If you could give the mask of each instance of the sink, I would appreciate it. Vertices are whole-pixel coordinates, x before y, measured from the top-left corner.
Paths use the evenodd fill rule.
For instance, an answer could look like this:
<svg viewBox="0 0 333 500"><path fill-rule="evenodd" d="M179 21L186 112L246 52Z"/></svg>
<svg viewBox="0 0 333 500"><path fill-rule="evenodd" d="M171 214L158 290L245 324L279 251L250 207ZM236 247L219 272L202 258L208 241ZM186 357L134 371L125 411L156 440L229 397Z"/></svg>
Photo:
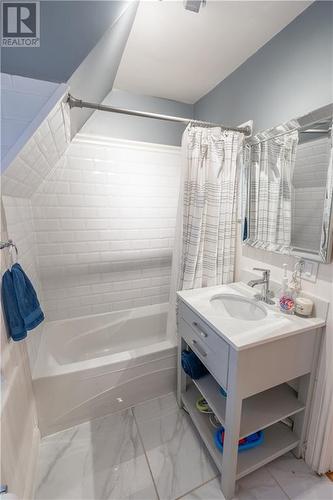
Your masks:
<svg viewBox="0 0 333 500"><path fill-rule="evenodd" d="M230 317L241 320L254 321L258 321L266 317L267 315L266 309L255 301L247 298L240 295L228 294L218 294L211 297L210 302L214 309L225 314L227 313Z"/></svg>

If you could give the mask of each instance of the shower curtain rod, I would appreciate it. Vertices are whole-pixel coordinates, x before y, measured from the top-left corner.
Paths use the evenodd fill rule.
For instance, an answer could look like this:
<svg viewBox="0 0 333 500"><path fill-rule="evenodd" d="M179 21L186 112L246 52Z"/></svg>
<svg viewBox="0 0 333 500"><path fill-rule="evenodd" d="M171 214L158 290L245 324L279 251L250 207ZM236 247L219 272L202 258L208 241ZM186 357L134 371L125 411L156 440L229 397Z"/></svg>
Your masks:
<svg viewBox="0 0 333 500"><path fill-rule="evenodd" d="M229 127L218 124L186 118L146 112L113 107L101 104L90 103L76 98L69 94L68 95L68 103L71 108L85 108L116 113L125 114L133 116L143 117L167 121L183 123L187 124L191 123L195 125L218 127L224 130L236 131L243 133L247 136L251 136L252 131L250 126L240 127Z"/></svg>

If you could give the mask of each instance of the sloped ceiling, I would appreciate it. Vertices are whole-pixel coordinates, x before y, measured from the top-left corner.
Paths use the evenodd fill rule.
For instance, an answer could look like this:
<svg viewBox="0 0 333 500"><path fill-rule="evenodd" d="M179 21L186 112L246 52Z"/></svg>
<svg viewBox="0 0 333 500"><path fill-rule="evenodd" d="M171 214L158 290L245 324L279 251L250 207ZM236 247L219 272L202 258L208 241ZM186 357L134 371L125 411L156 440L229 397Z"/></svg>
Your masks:
<svg viewBox="0 0 333 500"><path fill-rule="evenodd" d="M113 85L124 49L134 21L138 5L136 1L129 2L117 2L123 4L123 10L119 16L109 28L105 32L103 36L82 62L68 81L71 94L80 99L93 102L101 103L112 89ZM93 110L72 108L71 113L71 121L72 137L80 130L89 117L93 114Z"/></svg>
<svg viewBox="0 0 333 500"><path fill-rule="evenodd" d="M97 1L55 1L41 0L40 5L40 25L41 39L39 48L1 48L1 72L54 82L66 82L101 38L106 31L120 16L128 2L119 0Z"/></svg>
<svg viewBox="0 0 333 500"><path fill-rule="evenodd" d="M101 103L112 89L117 70L134 20L138 4L136 0L119 0L115 1L57 1L41 1L41 48L36 48L14 49L14 48L3 49L2 56L2 68L7 75L16 75L40 84L45 82L51 85L55 81L66 81L72 94L81 99ZM71 125L72 137L78 132L94 110L80 109L72 109L71 114ZM27 98L24 102L25 108L29 108ZM54 29L60 25L59 32ZM15 101L11 107L15 109ZM27 140L28 133L23 137Z"/></svg>
<svg viewBox="0 0 333 500"><path fill-rule="evenodd" d="M192 104L196 102L230 74L279 32L313 2L309 1L247 1L207 0L206 6L197 14L184 9L183 1L164 1L144 1L140 3L135 21L116 77L115 88L141 94L171 99Z"/></svg>

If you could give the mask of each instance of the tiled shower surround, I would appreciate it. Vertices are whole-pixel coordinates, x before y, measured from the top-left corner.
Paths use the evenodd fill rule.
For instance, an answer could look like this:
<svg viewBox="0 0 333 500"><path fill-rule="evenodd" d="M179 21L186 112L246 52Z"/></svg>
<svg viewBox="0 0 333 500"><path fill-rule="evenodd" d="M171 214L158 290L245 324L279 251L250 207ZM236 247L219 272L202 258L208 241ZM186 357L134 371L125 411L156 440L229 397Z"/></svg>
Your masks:
<svg viewBox="0 0 333 500"><path fill-rule="evenodd" d="M31 203L30 199L17 197L3 196L3 203L5 207L7 228L10 230L9 234L14 240L19 252L19 260L24 269L32 281L37 292L40 300L43 301L41 283L36 262L36 249L34 241L34 227ZM38 328L30 332L27 338L27 347L31 366L34 366L39 348L40 336L44 326L43 322ZM10 264L9 254L4 254L4 258L8 257L7 265ZM13 255L15 258L15 253L13 250Z"/></svg>
<svg viewBox="0 0 333 500"><path fill-rule="evenodd" d="M55 168L47 177L32 197L32 203L39 269L42 283L45 311L49 320L53 320L130 308L168 301L171 259L177 206L180 163L180 148L89 136L79 134L75 139Z"/></svg>
<svg viewBox="0 0 333 500"><path fill-rule="evenodd" d="M19 261L31 278L38 293L39 298L44 308L43 293L37 259L37 250L35 238L34 221L31 200L33 194L46 176L51 172L68 147L69 137L69 117L68 108L62 104L62 96L49 113L47 117L40 125L26 143L14 160L1 176L1 191L8 235L16 244L19 252ZM27 340L27 345L31 367L33 369L36 359L44 323L43 323L34 331L29 333ZM14 90L11 97L15 98Z"/></svg>

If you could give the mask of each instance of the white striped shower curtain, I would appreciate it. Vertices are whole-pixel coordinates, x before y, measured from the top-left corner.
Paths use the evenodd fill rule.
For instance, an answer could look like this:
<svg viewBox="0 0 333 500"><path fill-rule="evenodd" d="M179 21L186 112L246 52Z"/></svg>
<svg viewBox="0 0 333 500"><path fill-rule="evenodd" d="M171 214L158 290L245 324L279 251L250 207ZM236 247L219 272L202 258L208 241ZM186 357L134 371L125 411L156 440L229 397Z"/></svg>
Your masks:
<svg viewBox="0 0 333 500"><path fill-rule="evenodd" d="M272 138L258 143L251 146L249 167L250 171L249 224L249 237L251 246L268 250L289 250L291 242L292 224L292 205L293 187L292 183L298 140L298 132L294 131L276 138Z"/></svg>
<svg viewBox="0 0 333 500"><path fill-rule="evenodd" d="M238 188L238 159L243 143L243 134L232 131L223 131L219 128L212 128L189 126L183 134L182 151L183 159L175 243L173 259L168 324L168 335L176 335L176 294L178 290L204 287L233 282L236 249L237 204Z"/></svg>

